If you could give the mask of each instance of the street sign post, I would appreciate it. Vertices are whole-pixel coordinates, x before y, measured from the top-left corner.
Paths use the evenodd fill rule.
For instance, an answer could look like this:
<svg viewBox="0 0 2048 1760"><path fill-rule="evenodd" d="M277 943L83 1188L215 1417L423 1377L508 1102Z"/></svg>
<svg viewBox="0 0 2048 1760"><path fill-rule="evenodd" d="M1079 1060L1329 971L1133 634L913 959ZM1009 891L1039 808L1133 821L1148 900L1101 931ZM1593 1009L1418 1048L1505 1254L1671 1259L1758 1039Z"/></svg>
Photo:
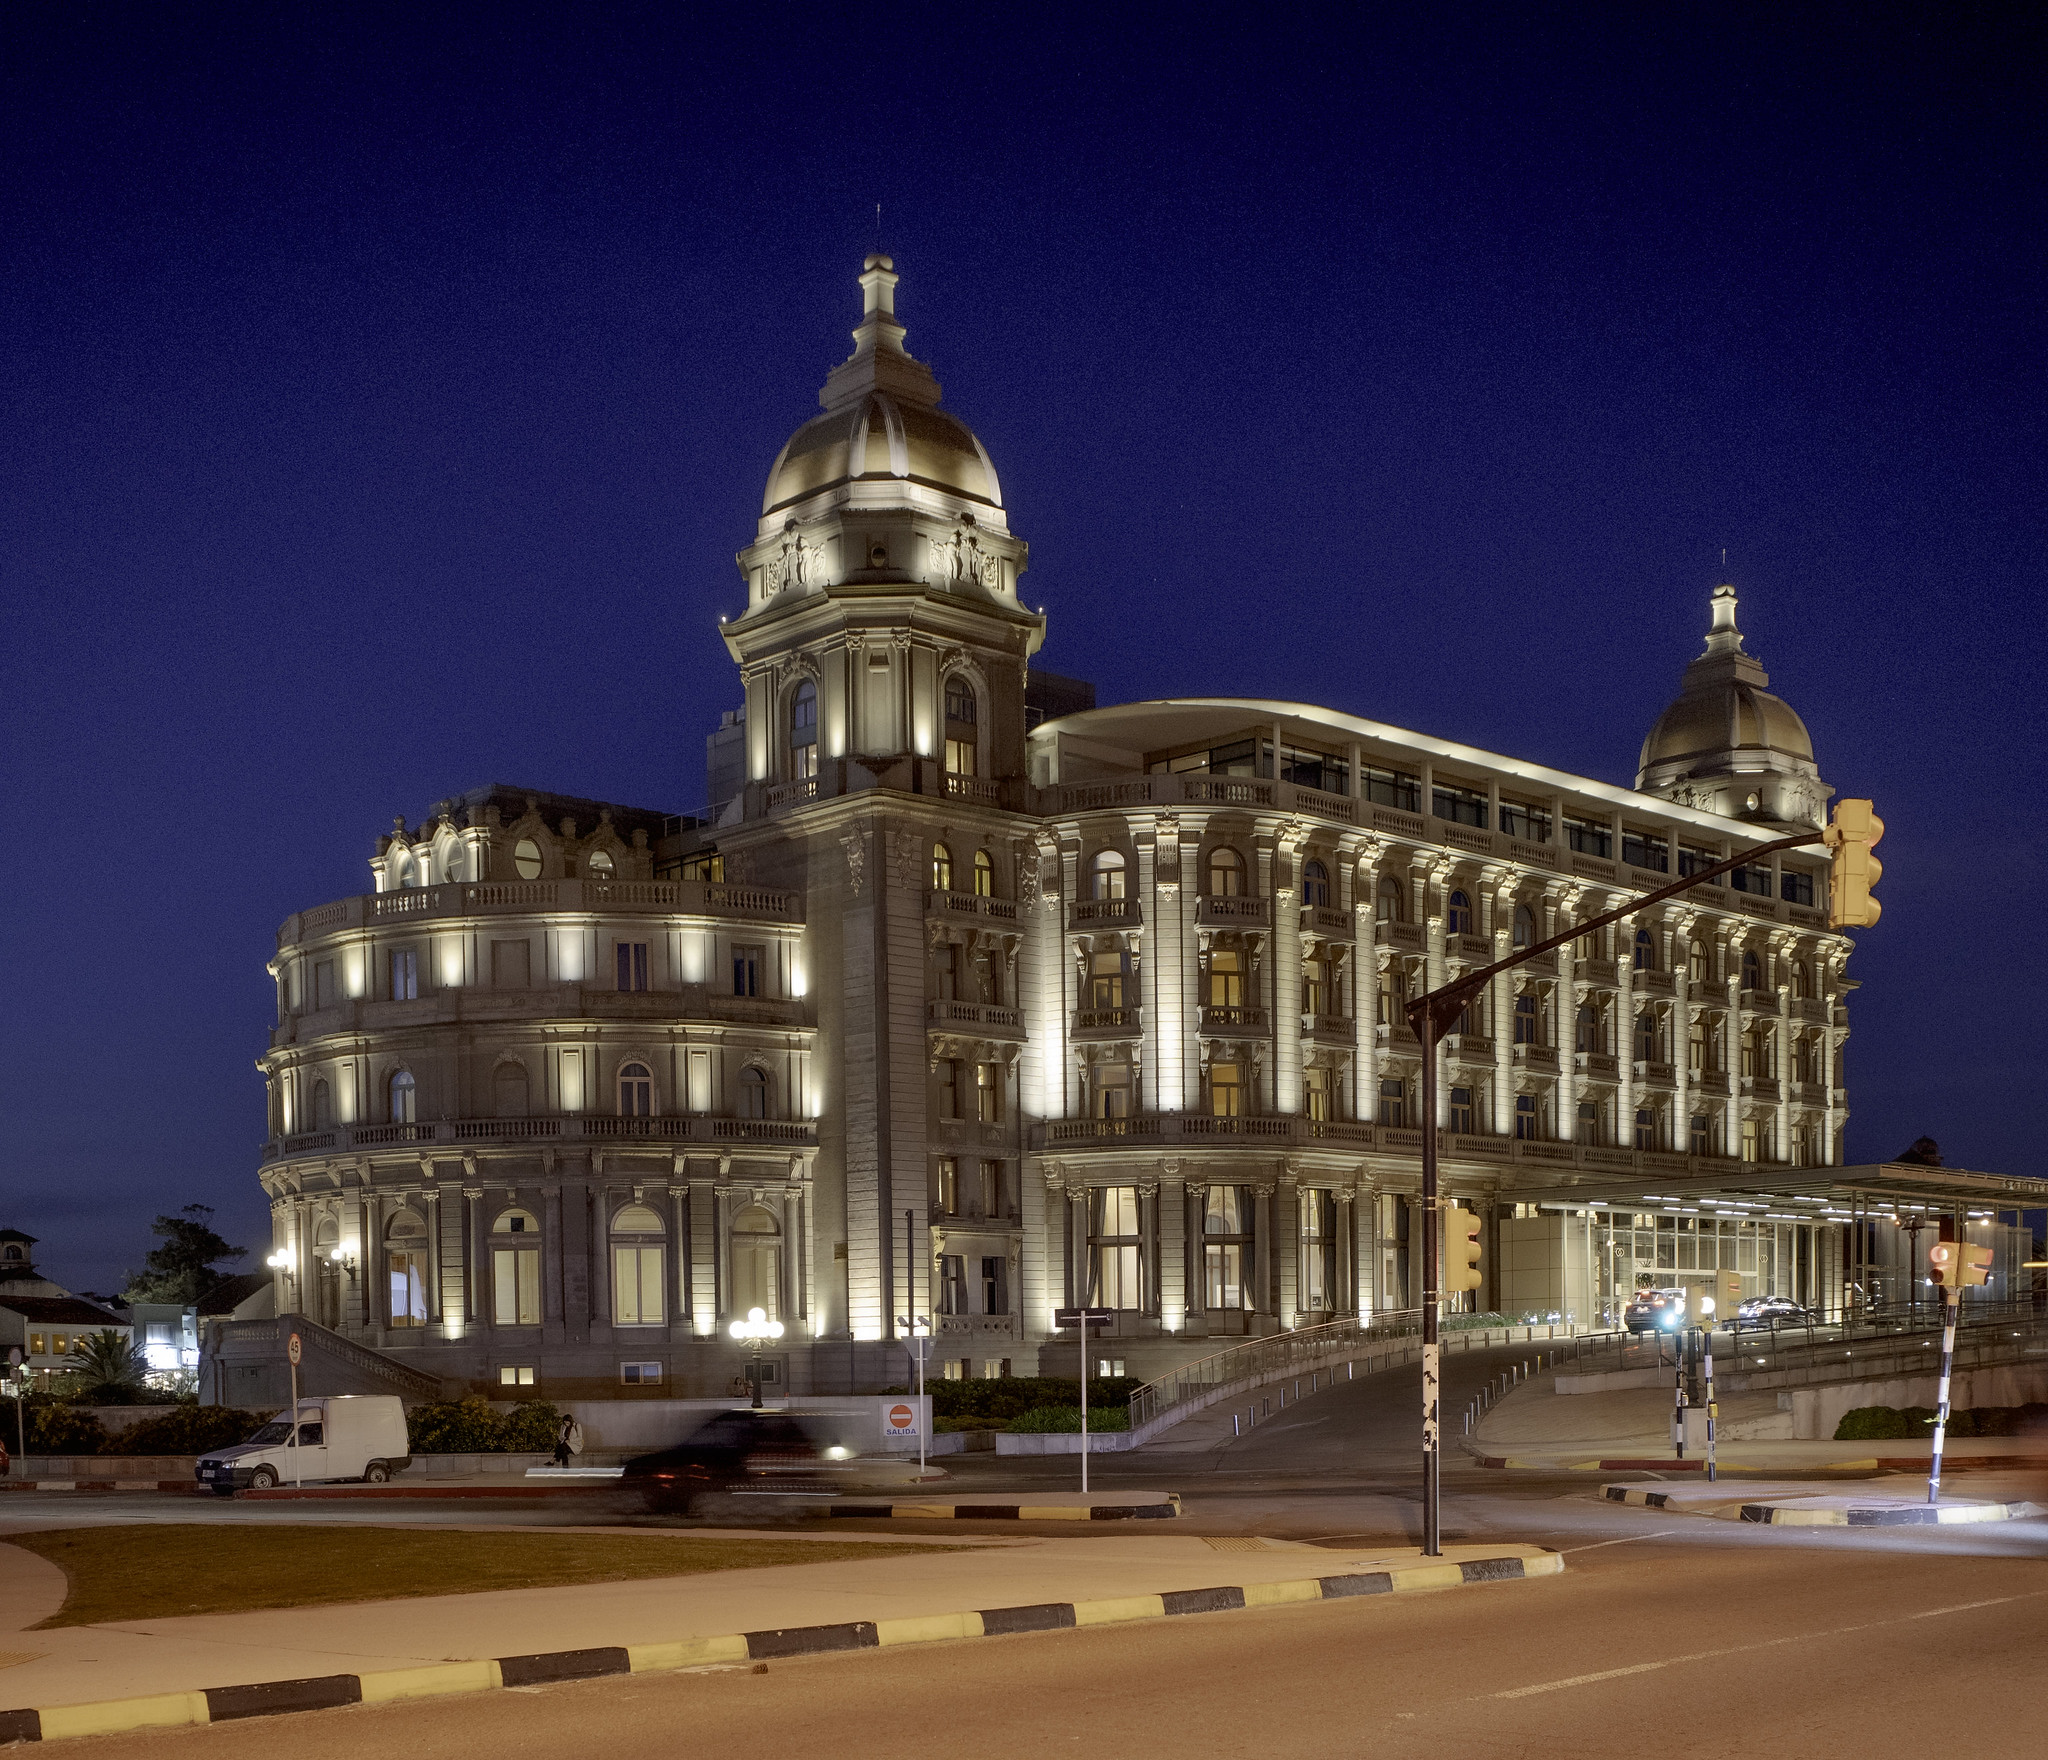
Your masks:
<svg viewBox="0 0 2048 1760"><path fill-rule="evenodd" d="M23 1356L19 1347L10 1347L8 1354L10 1390L17 1406L17 1455L26 1462L24 1400L29 1383L29 1373L24 1364Z"/></svg>
<svg viewBox="0 0 2048 1760"><path fill-rule="evenodd" d="M300 1334L294 1330L288 1336L287 1351L291 1380L291 1407L289 1417L288 1445L292 1449L293 1481L295 1488L301 1484L301 1470L297 1449L299 1433L299 1367L302 1356L302 1343Z"/></svg>
<svg viewBox="0 0 2048 1760"><path fill-rule="evenodd" d="M1104 1308L1082 1307L1055 1310L1054 1322L1057 1329L1076 1329L1080 1341L1081 1489L1083 1496L1088 1493L1089 1452L1087 1418L1088 1345L1091 1332L1098 1332L1113 1322L1115 1310Z"/></svg>

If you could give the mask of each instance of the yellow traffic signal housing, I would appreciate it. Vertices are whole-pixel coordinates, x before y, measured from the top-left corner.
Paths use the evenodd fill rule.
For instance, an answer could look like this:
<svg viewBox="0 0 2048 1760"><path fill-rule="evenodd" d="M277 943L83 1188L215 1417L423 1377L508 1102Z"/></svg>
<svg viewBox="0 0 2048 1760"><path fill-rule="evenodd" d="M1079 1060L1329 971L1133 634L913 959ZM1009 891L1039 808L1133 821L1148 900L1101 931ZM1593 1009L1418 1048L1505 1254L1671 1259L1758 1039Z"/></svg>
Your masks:
<svg viewBox="0 0 2048 1760"><path fill-rule="evenodd" d="M1993 1253L1991 1247L1965 1241L1937 1241L1928 1249L1932 1280L1941 1287L1957 1289L1988 1284Z"/></svg>
<svg viewBox="0 0 2048 1760"><path fill-rule="evenodd" d="M1480 1289L1483 1280L1480 1269L1481 1251L1480 1233L1482 1220L1474 1213L1455 1206L1445 1210L1445 1287L1448 1292L1457 1292Z"/></svg>
<svg viewBox="0 0 2048 1760"><path fill-rule="evenodd" d="M1872 851L1883 835L1883 825L1868 799L1846 799L1837 803L1823 840L1833 853L1829 879L1829 922L1832 927L1866 927L1878 923L1882 906L1870 894L1882 874L1882 866Z"/></svg>
<svg viewBox="0 0 2048 1760"><path fill-rule="evenodd" d="M1711 1329L1714 1325L1717 1306L1713 1286L1694 1282L1685 1287L1686 1324L1690 1327L1702 1327Z"/></svg>

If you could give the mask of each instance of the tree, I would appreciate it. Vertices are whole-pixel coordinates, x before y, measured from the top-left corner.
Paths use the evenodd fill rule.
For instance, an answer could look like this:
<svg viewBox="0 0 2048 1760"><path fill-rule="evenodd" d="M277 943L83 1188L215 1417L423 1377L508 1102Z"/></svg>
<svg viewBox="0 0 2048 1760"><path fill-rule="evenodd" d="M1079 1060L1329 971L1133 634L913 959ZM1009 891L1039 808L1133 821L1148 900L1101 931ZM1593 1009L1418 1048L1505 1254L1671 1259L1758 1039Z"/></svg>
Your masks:
<svg viewBox="0 0 2048 1760"><path fill-rule="evenodd" d="M215 1261L242 1257L248 1249L229 1244L210 1227L213 1208L202 1204L191 1204L175 1216L159 1215L152 1224L152 1232L164 1243L148 1252L142 1271L129 1274L126 1296L131 1301L190 1304L226 1279L226 1273L215 1268Z"/></svg>
<svg viewBox="0 0 2048 1760"><path fill-rule="evenodd" d="M93 1396L123 1392L141 1384L147 1372L147 1360L125 1332L110 1328L77 1337L66 1360L66 1369L79 1382L79 1394L90 1400Z"/></svg>

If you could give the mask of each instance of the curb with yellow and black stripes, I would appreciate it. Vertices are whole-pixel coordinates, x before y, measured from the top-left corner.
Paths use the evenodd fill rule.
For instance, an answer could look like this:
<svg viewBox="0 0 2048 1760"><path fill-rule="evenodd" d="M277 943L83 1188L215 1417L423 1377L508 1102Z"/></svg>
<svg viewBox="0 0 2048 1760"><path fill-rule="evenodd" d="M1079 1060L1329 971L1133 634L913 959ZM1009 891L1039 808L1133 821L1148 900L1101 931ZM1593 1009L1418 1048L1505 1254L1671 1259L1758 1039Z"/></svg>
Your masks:
<svg viewBox="0 0 2048 1760"><path fill-rule="evenodd" d="M1550 1551L1422 1564L1373 1571L1107 1599L776 1629L637 1646L592 1648L374 1672L266 1682L73 1705L0 1711L0 1744L188 1725L535 1685L966 1639L1076 1629L1172 1617L1508 1581L1559 1574L1564 1558Z"/></svg>

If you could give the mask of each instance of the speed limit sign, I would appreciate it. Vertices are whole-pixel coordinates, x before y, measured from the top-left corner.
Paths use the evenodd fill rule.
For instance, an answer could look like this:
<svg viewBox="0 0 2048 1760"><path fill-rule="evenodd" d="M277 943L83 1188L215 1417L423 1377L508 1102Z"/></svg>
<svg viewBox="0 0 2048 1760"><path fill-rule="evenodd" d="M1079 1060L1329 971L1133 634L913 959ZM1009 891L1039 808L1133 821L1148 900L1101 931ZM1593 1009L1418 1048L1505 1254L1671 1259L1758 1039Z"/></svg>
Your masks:
<svg viewBox="0 0 2048 1760"><path fill-rule="evenodd" d="M288 1360L293 1367L297 1367L302 1359L302 1351L301 1336L296 1332L289 1334L287 1349Z"/></svg>

